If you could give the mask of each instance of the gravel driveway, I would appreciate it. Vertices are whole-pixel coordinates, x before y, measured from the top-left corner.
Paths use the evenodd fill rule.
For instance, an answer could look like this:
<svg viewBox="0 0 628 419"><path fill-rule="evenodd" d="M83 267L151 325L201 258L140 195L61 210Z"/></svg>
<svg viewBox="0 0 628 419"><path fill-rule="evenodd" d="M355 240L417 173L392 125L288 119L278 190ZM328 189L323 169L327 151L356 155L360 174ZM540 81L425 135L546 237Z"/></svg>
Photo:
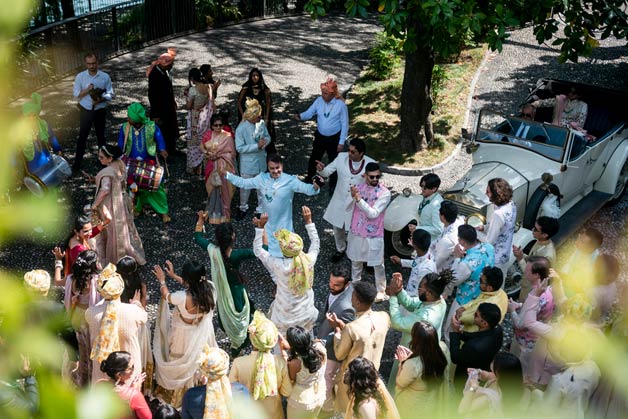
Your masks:
<svg viewBox="0 0 628 419"><path fill-rule="evenodd" d="M380 28L375 21L335 17L313 21L308 17L302 16L253 22L190 35L110 60L101 67L112 75L117 96L112 106L107 135L111 143L117 139L117 128L124 119L126 107L132 100L146 102L147 82L143 72L149 63L170 45L178 48L174 75L179 104L183 104L182 91L187 84L187 70L207 62L213 65L215 75L223 80L218 97L218 106L228 106L235 116L235 103L240 85L244 83L251 67L260 67L273 94L279 151L286 156L285 173L302 173L306 169L314 127L314 123L298 124L289 119L289 113L306 108L319 93L319 84L328 72L339 77L341 88L348 88L367 62L367 52ZM628 49L619 42L605 41L592 59L576 64L557 65L555 49L537 45L528 29L514 31L501 54L490 54L483 67L474 94L473 111L486 104L508 112L516 112L518 104L539 77L552 77L601 85L628 90ZM185 158L168 159L171 173L167 186L173 222L165 227L155 214L144 215L135 221L144 243L148 264L161 264L168 258L179 269L186 258L207 261L206 252L192 242L196 210L204 208L206 196L203 184L198 178L185 174ZM318 309L324 308L331 255L335 251L331 227L321 219L329 199L327 190L313 198L295 196L295 231L306 236L298 209L303 205L309 205L323 243L316 268L314 289ZM33 234L10 243L0 254L0 263L3 267L21 272L35 268L52 269L53 261L49 249L63 241L66 231L59 234ZM73 151L78 125L78 116L70 96L72 77L43 89L45 117L52 122L66 150ZM628 204L625 197L617 207L602 210L589 224L602 229L606 234L604 249L625 248L624 221ZM243 270L248 278L247 288L257 307L265 311L273 299L273 286L268 274L258 261L244 263ZM67 206L72 214L93 198L94 188L78 178L74 178L62 188L68 198L60 197L60 204ZM447 189L470 165L470 158L464 152L453 158L449 164L436 171L443 180L442 188ZM235 223L238 236L236 247L248 247L252 243L254 232L250 219ZM407 185L418 192L418 178L386 174L385 183L397 192ZM381 371L387 377L398 333L389 333ZM145 267L141 275L149 282L150 313L154 316L158 294L156 281ZM97 164L93 154L86 156L86 164ZM216 328L221 345L226 345L225 336ZM377 309L387 309L387 304L378 304ZM184 120L185 111L180 111L181 125ZM621 259L625 261L625 252L621 252ZM87 171L96 173L96 166ZM177 289L170 280L169 287Z"/></svg>

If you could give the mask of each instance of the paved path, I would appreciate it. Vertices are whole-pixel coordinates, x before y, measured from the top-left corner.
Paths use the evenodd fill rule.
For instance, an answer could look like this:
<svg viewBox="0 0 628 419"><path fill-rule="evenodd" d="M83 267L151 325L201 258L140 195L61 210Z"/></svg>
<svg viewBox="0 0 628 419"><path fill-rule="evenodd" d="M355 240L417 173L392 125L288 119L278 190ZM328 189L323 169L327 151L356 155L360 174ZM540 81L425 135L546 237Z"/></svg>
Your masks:
<svg viewBox="0 0 628 419"><path fill-rule="evenodd" d="M288 157L284 169L289 173L299 173L305 170L314 127L312 123L299 125L288 119L289 112L305 108L319 93L319 84L327 72L335 73L344 89L353 82L367 61L367 51L379 29L376 22L342 17L325 18L316 22L303 16L253 22L186 36L119 57L104 64L103 68L112 74L117 95L109 125L108 138L113 142L117 137L117 128L124 119L127 103L139 100L146 104L147 81L143 73L148 64L168 46L176 46L179 52L175 66L175 85L180 94L186 85L188 68L205 63L213 64L215 75L223 79L218 98L219 106L228 106L235 116L235 98L251 67L260 66L273 93L280 152ZM514 32L501 55L493 54L485 64L475 92L474 109L490 103L507 112L515 112L516 108L536 79L548 76L628 89L626 77L628 51L618 43L605 42L591 62L557 66L555 50L535 44L528 28ZM203 185L198 179L184 174L185 158L171 161L171 177L168 182L169 200L175 221L165 227L155 215L143 215L136 222L144 243L149 264L162 263L166 258L171 260L178 269L186 258L207 261L206 253L194 245L191 239L195 221L194 211L204 207L206 197ZM78 116L70 96L72 77L43 89L45 114L57 129L66 150L73 150L78 124ZM36 268L53 268L49 249L63 240L63 233L21 239L0 253L0 265L20 271ZM330 226L321 219L329 198L325 192L314 198L295 197L294 209L307 204L312 209L322 242L322 249L316 271L314 287L318 309L323 309L329 274L329 257L335 251ZM251 262L244 265L249 292L257 307L266 311L273 297L271 280L260 263ZM80 209L93 198L94 188L84 184L83 179L73 179L63 188L69 198L60 198L61 204ZM602 211L591 223L597 226L610 222L611 227L621 232L628 204L626 199L614 209ZM470 165L469 156L462 154L438 172L446 189ZM254 229L247 220L236 223L237 247L251 246ZM407 185L418 191L418 178L386 175L386 183L398 191ZM390 333L381 371L387 376L398 334ZM141 275L149 281L151 313L158 298L156 284L146 268ZM295 209L295 228L298 233L305 234L299 214ZM95 157L87 157L87 164L95 164ZM387 304L380 304L376 309L387 309ZM183 104L181 93L177 100ZM218 331L219 340L225 336Z"/></svg>

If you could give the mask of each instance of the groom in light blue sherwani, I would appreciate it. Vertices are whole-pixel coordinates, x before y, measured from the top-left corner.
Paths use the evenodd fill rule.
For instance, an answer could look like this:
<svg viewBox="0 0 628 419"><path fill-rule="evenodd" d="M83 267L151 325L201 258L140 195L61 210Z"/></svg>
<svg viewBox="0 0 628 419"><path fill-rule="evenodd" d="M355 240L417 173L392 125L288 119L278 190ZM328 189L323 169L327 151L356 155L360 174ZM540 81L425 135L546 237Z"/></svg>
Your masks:
<svg viewBox="0 0 628 419"><path fill-rule="evenodd" d="M224 178L238 188L255 189L260 190L262 197L262 211L268 214L268 221L265 227L268 240L269 253L276 257L284 257L273 234L280 229L286 229L292 232L293 228L292 205L294 193L297 192L312 196L319 193L319 187L316 183L307 184L299 180L296 176L283 173L283 163L280 155L275 154L267 156L268 172L262 173L253 178L245 179L228 172Z"/></svg>

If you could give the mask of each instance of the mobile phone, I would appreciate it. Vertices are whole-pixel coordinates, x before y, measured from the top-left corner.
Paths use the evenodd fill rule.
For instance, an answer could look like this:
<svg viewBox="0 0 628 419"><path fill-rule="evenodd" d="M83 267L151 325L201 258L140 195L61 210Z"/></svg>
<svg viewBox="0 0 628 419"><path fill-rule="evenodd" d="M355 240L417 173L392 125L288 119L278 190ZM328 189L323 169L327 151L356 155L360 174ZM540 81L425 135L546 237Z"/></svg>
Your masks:
<svg viewBox="0 0 628 419"><path fill-rule="evenodd" d="M317 175L316 174L313 178L313 182L317 184L319 187L323 187L325 185L325 181L324 180L321 176Z"/></svg>

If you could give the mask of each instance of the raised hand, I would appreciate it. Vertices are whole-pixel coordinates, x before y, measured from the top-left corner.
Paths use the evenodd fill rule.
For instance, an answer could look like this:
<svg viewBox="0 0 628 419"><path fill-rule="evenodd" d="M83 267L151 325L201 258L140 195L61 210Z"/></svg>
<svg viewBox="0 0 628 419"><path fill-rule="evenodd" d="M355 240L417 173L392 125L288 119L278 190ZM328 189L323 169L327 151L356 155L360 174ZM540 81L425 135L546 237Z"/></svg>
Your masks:
<svg viewBox="0 0 628 419"><path fill-rule="evenodd" d="M312 222L312 214L310 208L306 206L303 206L302 209L303 218L306 224L311 224Z"/></svg>

